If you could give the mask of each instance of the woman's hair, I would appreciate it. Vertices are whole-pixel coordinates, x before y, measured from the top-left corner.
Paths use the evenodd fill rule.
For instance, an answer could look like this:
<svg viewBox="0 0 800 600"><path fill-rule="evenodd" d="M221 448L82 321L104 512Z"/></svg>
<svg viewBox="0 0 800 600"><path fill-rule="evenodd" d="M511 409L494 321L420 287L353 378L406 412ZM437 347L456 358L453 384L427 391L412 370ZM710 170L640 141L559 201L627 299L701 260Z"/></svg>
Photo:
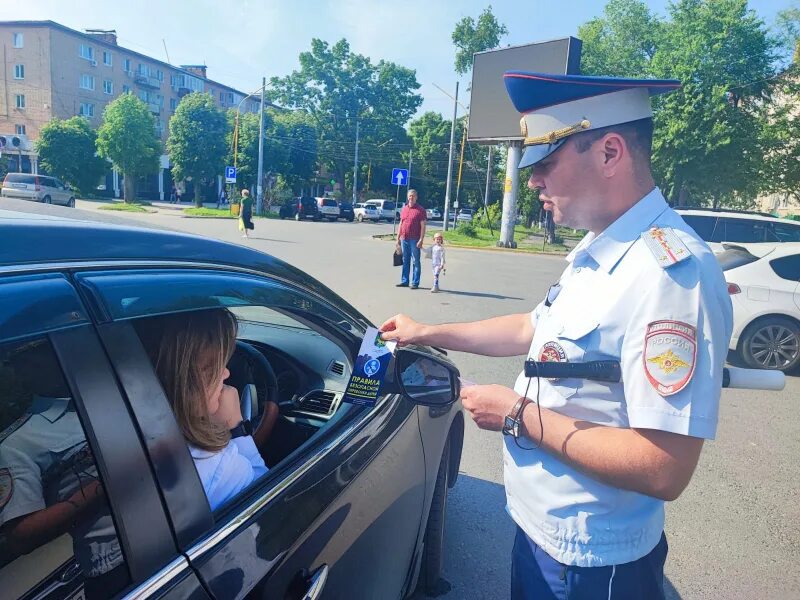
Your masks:
<svg viewBox="0 0 800 600"><path fill-rule="evenodd" d="M206 406L208 390L230 359L234 351L238 327L236 318L228 309L218 308L149 318L135 324L185 438L195 447L210 451L222 450L230 441L230 434L227 429L211 422Z"/></svg>
<svg viewBox="0 0 800 600"><path fill-rule="evenodd" d="M245 189L243 191L242 189L241 195L244 197L249 197L250 195L250 194L249 190Z"/></svg>

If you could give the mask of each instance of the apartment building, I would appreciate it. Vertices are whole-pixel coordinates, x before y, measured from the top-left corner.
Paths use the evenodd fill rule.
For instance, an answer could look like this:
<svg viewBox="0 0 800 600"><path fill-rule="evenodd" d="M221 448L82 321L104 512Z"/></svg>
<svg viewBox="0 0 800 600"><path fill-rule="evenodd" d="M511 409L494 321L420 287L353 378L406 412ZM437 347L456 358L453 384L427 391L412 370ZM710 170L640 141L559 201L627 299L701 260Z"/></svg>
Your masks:
<svg viewBox="0 0 800 600"><path fill-rule="evenodd" d="M256 97L246 99L247 93L208 78L205 65L186 65L176 66L118 45L115 31L95 30L77 31L52 21L0 21L0 39L3 53L0 98L0 135L17 137L18 143L10 154L12 160L21 162L21 170L36 173L38 169L37 158L33 145L42 127L53 118L64 119L77 115L85 116L95 128L100 125L104 108L111 101L123 93L133 93L145 102L155 118L157 131L163 142L167 139L169 121L182 97L190 92L205 92L210 94L221 109L235 108L241 104L241 111L258 112L260 100ZM162 155L157 193L162 197L169 186L163 171L169 168L168 156ZM112 185L118 196L119 178L114 173Z"/></svg>

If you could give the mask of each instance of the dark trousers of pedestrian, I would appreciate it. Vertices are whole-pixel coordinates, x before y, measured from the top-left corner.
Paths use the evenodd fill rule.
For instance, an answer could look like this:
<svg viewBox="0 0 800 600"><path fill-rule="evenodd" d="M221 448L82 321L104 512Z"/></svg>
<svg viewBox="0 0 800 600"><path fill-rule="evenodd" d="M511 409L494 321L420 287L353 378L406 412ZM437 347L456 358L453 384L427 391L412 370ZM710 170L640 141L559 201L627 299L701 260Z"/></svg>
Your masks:
<svg viewBox="0 0 800 600"><path fill-rule="evenodd" d="M663 532L659 542L649 554L635 561L618 565L603 567L578 567L559 563L529 539L525 533L518 527L513 549L511 593L512 600L665 600L663 571L668 549L666 538Z"/></svg>
<svg viewBox="0 0 800 600"><path fill-rule="evenodd" d="M402 239L401 244L403 259L401 278L401 283L405 285L409 285L409 272L411 269L411 279L410 284L414 287L418 287L420 282L421 273L420 254L420 250L417 246L418 240L414 240ZM413 267L411 266L413 258Z"/></svg>

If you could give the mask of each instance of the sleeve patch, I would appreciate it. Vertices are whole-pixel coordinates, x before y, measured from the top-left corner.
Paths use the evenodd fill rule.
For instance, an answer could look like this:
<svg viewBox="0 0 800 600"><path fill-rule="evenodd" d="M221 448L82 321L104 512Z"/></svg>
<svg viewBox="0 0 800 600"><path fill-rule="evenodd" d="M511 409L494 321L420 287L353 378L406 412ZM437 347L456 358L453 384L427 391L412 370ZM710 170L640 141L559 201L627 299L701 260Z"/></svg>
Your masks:
<svg viewBox="0 0 800 600"><path fill-rule="evenodd" d="M661 396L666 397L677 393L686 387L694 374L697 350L696 327L683 322L668 320L662 320L649 323L646 330L643 357L643 364L648 381Z"/></svg>

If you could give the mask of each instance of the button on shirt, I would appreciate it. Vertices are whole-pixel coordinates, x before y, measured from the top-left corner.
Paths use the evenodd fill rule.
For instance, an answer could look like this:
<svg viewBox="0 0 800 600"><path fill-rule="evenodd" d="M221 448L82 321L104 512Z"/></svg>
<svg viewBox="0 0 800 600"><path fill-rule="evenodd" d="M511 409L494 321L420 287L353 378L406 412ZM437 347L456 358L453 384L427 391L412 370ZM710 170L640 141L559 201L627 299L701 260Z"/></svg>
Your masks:
<svg viewBox="0 0 800 600"><path fill-rule="evenodd" d="M538 360L562 360L573 362L614 359L621 362L622 382L612 384L579 379L530 380L521 373L515 385L516 393L535 399L538 387L540 405L575 419L613 427L654 429L713 440L716 431L722 372L732 330L732 307L722 272L709 248L667 204L657 187L599 235L589 233L567 258L569 264L549 302L542 301L530 315L535 329L528 357ZM565 564L588 567L622 564L642 558L657 545L664 527L664 501L635 492L615 488L592 478L542 450L523 450L507 437L504 452L507 510L529 537L555 559ZM669 365L692 376L679 392L661 395L652 378L654 366L646 362L646 334L658 322L677 323L676 327L696 328L696 351L693 374L687 360ZM640 236L652 227L671 228L692 256L663 269Z"/></svg>

